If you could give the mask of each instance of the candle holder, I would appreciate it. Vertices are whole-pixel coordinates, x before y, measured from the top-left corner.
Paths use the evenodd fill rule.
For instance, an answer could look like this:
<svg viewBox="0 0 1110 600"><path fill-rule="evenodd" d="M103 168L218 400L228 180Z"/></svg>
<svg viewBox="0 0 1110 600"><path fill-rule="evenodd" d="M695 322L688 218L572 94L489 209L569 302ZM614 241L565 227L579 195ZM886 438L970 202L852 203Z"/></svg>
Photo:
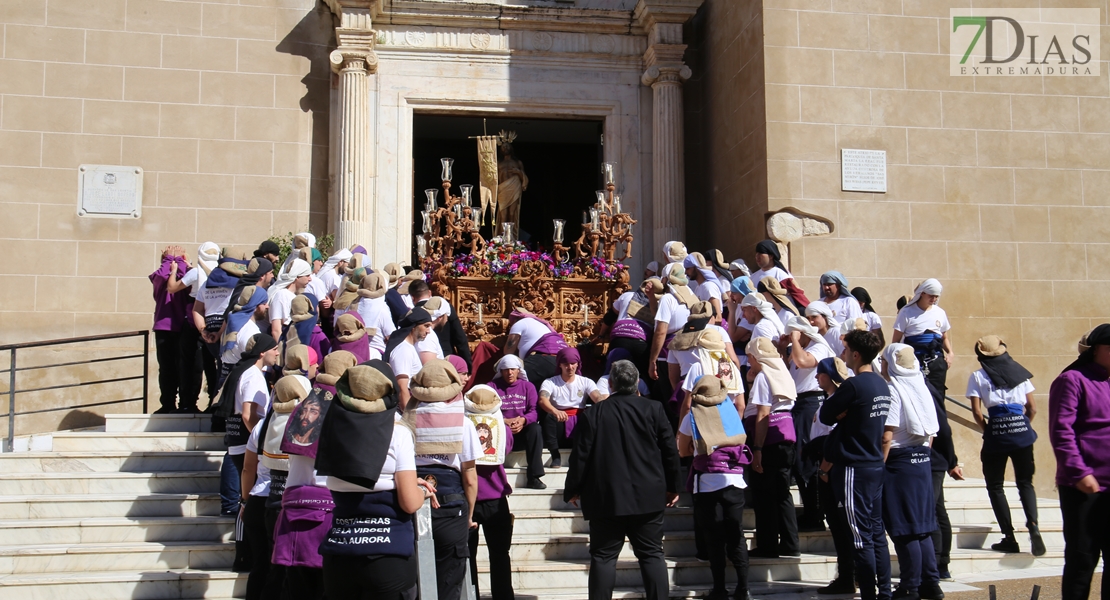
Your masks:
<svg viewBox="0 0 1110 600"><path fill-rule="evenodd" d="M483 313L484 303L477 303L476 308L477 306L478 317L476 321L475 320L475 325L484 325L483 317Z"/></svg>
<svg viewBox="0 0 1110 600"><path fill-rule="evenodd" d="M471 206L472 200L472 195L473 185L468 184L464 184L459 186L462 196L462 205L468 208Z"/></svg>
<svg viewBox="0 0 1110 600"><path fill-rule="evenodd" d="M622 213L621 206L621 195L614 195L611 206L612 208L612 213L615 215Z"/></svg>
<svg viewBox="0 0 1110 600"><path fill-rule="evenodd" d="M591 227L595 230L599 229L599 209L595 207L591 207L589 210L590 222Z"/></svg>
<svg viewBox="0 0 1110 600"><path fill-rule="evenodd" d="M554 232L553 235L553 241L556 243L562 243L564 239L564 234L565 220L561 219L553 219Z"/></svg>
<svg viewBox="0 0 1110 600"><path fill-rule="evenodd" d="M481 210L475 207L469 209L471 224L471 232L478 232L480 225Z"/></svg>
<svg viewBox="0 0 1110 600"><path fill-rule="evenodd" d="M463 212L464 206L461 204L455 204L451 207L457 219L463 219Z"/></svg>
<svg viewBox="0 0 1110 600"><path fill-rule="evenodd" d="M433 234L433 225L432 212L428 211L422 211L421 213L423 220L423 232L426 234Z"/></svg>
<svg viewBox="0 0 1110 600"><path fill-rule="evenodd" d="M602 164L602 170L603 176L606 186L615 186L617 177L617 163L607 162Z"/></svg>
<svg viewBox="0 0 1110 600"><path fill-rule="evenodd" d="M426 211L430 213L435 211L437 206L437 198L439 190L435 188L425 189L426 201Z"/></svg>
<svg viewBox="0 0 1110 600"><path fill-rule="evenodd" d="M589 308L587 304L583 303L581 306L583 313L583 320L580 322L580 326L585 327L589 327Z"/></svg>
<svg viewBox="0 0 1110 600"><path fill-rule="evenodd" d="M502 222L502 243L507 244L515 244L515 223L509 222Z"/></svg>
<svg viewBox="0 0 1110 600"><path fill-rule="evenodd" d="M424 236L419 234L415 236L417 256L422 260L427 257L427 241Z"/></svg>
<svg viewBox="0 0 1110 600"><path fill-rule="evenodd" d="M453 178L453 168L454 158L441 158L441 180L445 182L450 182Z"/></svg>
<svg viewBox="0 0 1110 600"><path fill-rule="evenodd" d="M565 225L565 220L561 219L553 219L554 226L552 259L557 263L562 263L569 260L569 248L563 245Z"/></svg>

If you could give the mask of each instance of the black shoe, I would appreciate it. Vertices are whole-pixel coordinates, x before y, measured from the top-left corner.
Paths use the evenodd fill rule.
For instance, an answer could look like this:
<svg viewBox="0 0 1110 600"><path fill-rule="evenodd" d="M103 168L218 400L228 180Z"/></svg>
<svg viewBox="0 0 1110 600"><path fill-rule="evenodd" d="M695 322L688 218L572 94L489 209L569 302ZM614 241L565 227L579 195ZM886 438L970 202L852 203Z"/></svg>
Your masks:
<svg viewBox="0 0 1110 600"><path fill-rule="evenodd" d="M525 486L527 488L539 490L547 489L546 483L543 483L541 479L537 477L529 477Z"/></svg>
<svg viewBox="0 0 1110 600"><path fill-rule="evenodd" d="M726 589L718 588L714 588L705 596L706 600L729 600L729 595Z"/></svg>
<svg viewBox="0 0 1110 600"><path fill-rule="evenodd" d="M1044 555L1047 551L1046 547L1040 534L1037 526L1031 526L1029 530L1031 541L1031 553L1035 556L1039 557Z"/></svg>
<svg viewBox="0 0 1110 600"><path fill-rule="evenodd" d="M750 591L746 589L744 590L737 588L734 592L732 596L732 600L752 600L752 597Z"/></svg>
<svg viewBox="0 0 1110 600"><path fill-rule="evenodd" d="M800 557L801 555L800 551L785 551L779 550L779 557Z"/></svg>
<svg viewBox="0 0 1110 600"><path fill-rule="evenodd" d="M945 566L939 569L939 579L942 581L955 581L951 574L946 564Z"/></svg>
<svg viewBox="0 0 1110 600"><path fill-rule="evenodd" d="M891 597L894 600L902 599L907 600L922 600L917 590L910 590L899 585L894 591Z"/></svg>
<svg viewBox="0 0 1110 600"><path fill-rule="evenodd" d="M550 468L562 468L562 463L560 454L556 453L552 453L552 457L550 465Z"/></svg>
<svg viewBox="0 0 1110 600"><path fill-rule="evenodd" d="M1020 553L1020 549L1016 539L1011 536L1006 536L999 543L992 544L991 549L998 552L1009 553Z"/></svg>
<svg viewBox="0 0 1110 600"><path fill-rule="evenodd" d="M922 583L918 590L919 597L923 600L944 600L945 595L940 586L939 582L935 583Z"/></svg>
<svg viewBox="0 0 1110 600"><path fill-rule="evenodd" d="M201 414L200 410L196 405L189 407L182 407L173 412L179 414Z"/></svg>
<svg viewBox="0 0 1110 600"><path fill-rule="evenodd" d="M707 552L702 551L695 554L695 559L699 561L708 563L710 560L709 556ZM727 590L721 590L721 593L727 596Z"/></svg>
<svg viewBox="0 0 1110 600"><path fill-rule="evenodd" d="M171 414L176 412L176 408L172 406L164 406L151 413L157 415L167 414Z"/></svg>
<svg viewBox="0 0 1110 600"><path fill-rule="evenodd" d="M823 522L818 522L816 523L799 523L798 528L798 532L824 532L826 528Z"/></svg>
<svg viewBox="0 0 1110 600"><path fill-rule="evenodd" d="M756 548L748 552L749 557L754 558L779 558L779 554L777 551L773 551Z"/></svg>
<svg viewBox="0 0 1110 600"><path fill-rule="evenodd" d="M855 583L852 581L838 578L833 580L830 584L817 590L818 595L840 595L855 594L857 589Z"/></svg>

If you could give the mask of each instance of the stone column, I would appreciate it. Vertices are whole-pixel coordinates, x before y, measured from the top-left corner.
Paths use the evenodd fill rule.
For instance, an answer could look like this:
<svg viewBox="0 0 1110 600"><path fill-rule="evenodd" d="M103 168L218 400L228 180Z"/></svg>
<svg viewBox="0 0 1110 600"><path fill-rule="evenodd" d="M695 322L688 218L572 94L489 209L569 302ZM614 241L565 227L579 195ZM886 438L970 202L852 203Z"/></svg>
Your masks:
<svg viewBox="0 0 1110 600"><path fill-rule="evenodd" d="M371 247L373 204L371 182L374 150L370 138L372 116L368 102L370 93L370 75L376 72L378 60L374 50L375 32L371 31L369 12L364 10L345 9L340 16L340 26L336 28L338 47L329 55L333 70L338 73L338 136L334 139L337 161L335 172L336 214L332 215L336 237L335 248L348 247L356 243Z"/></svg>
<svg viewBox="0 0 1110 600"><path fill-rule="evenodd" d="M653 251L660 249L665 242L672 240L686 241L685 216L684 129L683 95L682 82L691 77L691 69L680 63L656 64L648 67L642 77L642 83L651 87L653 91L652 165L653 169Z"/></svg>
<svg viewBox="0 0 1110 600"><path fill-rule="evenodd" d="M685 189L683 83L692 75L690 68L682 62L686 46L683 42L683 24L696 13L703 0L638 0L633 16L636 27L646 34L648 46L643 58L645 70L641 79L643 85L652 87L653 94L652 165L653 169L652 200L653 229L649 256L656 257L664 243L670 240L686 241L685 216Z"/></svg>

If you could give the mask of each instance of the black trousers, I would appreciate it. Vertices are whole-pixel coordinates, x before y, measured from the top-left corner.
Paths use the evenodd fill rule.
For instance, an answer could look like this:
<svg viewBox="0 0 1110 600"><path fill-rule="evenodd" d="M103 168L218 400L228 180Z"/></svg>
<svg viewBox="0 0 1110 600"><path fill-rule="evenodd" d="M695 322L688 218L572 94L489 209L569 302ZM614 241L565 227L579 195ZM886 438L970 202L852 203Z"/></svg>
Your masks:
<svg viewBox="0 0 1110 600"><path fill-rule="evenodd" d="M537 354L532 354L523 358L523 363L528 376L528 380L535 386L538 391L544 381L559 374L559 369L556 363L556 357L553 355Z"/></svg>
<svg viewBox="0 0 1110 600"><path fill-rule="evenodd" d="M1018 492L1025 515L1027 527L1038 525L1038 513L1036 495L1033 485L1033 478L1035 471L1033 444L1027 447L1007 452L981 452L982 468L990 501L1001 531L1005 536L1013 536L1014 530L1010 509L1004 490L1006 464L1008 459L1012 460Z"/></svg>
<svg viewBox="0 0 1110 600"><path fill-rule="evenodd" d="M272 549L266 530L265 505L267 497L259 496L249 496L246 505L243 518L245 531L245 541L250 546L251 560L251 567L248 578L246 596L247 600L259 600L263 598L269 574Z"/></svg>
<svg viewBox="0 0 1110 600"><path fill-rule="evenodd" d="M199 333L192 325L186 324L181 332L182 342L182 364L181 379L179 388L180 408L196 408L200 392L204 371L201 359L202 349L201 339Z"/></svg>
<svg viewBox="0 0 1110 600"><path fill-rule="evenodd" d="M416 600L418 596L418 572L415 552L410 557L380 556L375 557L323 555L323 571L324 593L328 600Z"/></svg>
<svg viewBox="0 0 1110 600"><path fill-rule="evenodd" d="M693 495L695 530L705 542L707 546L714 590L725 590L725 566L726 557L732 564L736 573L738 597L743 597L742 593L748 589L748 572L749 562L743 528L744 491L731 486L717 491L697 493ZM717 505L722 508L723 522L718 522L716 518Z"/></svg>
<svg viewBox="0 0 1110 600"><path fill-rule="evenodd" d="M882 516L882 490L885 470L883 466L854 466L834 465L830 477L837 505L846 507L845 514L853 541L852 547L855 573L862 600L874 600L879 596L890 599L891 587L891 568L889 552Z"/></svg>
<svg viewBox="0 0 1110 600"><path fill-rule="evenodd" d="M436 560L436 569L438 596L439 600L459 600L461 594L469 557L467 514L467 506L460 507L432 509L432 529Z"/></svg>
<svg viewBox="0 0 1110 600"><path fill-rule="evenodd" d="M831 483L819 480L817 486L820 503L831 533L837 558L838 573L836 579L841 580L854 581L854 567L853 538L848 523L844 507L838 506Z"/></svg>
<svg viewBox="0 0 1110 600"><path fill-rule="evenodd" d="M281 596L281 600L323 600L325 589L323 570L309 567L285 567L285 576Z"/></svg>
<svg viewBox="0 0 1110 600"><path fill-rule="evenodd" d="M817 489L818 479L819 461L812 458L805 450L810 441L810 432L814 417L824 399L824 393L797 399L791 411L797 440L793 476L799 490L803 507L803 514L801 521L806 527L816 527L822 525L823 517Z"/></svg>
<svg viewBox="0 0 1110 600"><path fill-rule="evenodd" d="M926 365L927 371L926 378L941 394L945 394L947 389L946 385L946 381L948 366L942 352L937 358L935 358Z"/></svg>
<svg viewBox="0 0 1110 600"><path fill-rule="evenodd" d="M161 408L171 410L176 408L179 392L184 397L182 388L185 380L182 374L186 371L187 343L187 337L184 332L154 331L156 356L159 367L158 378Z"/></svg>
<svg viewBox="0 0 1110 600"><path fill-rule="evenodd" d="M663 510L655 513L615 517L595 517L590 520L590 547L591 561L589 571L589 599L594 600L611 600L616 578L616 562L626 536L638 560L647 600L666 600L669 596L668 574L663 551Z"/></svg>
<svg viewBox="0 0 1110 600"><path fill-rule="evenodd" d="M475 506L473 519L483 530L489 557L491 588L491 595L494 600L514 600L510 553L513 531L513 517L510 512L507 498L503 497L494 500L478 501ZM477 569L478 529L469 529L469 546L471 578L476 591L475 597L481 597Z"/></svg>
<svg viewBox="0 0 1110 600"><path fill-rule="evenodd" d="M647 379L648 362L650 355L650 343L645 340L639 340L623 337L610 337L609 351L618 348L622 348L628 351L632 356L631 360L636 367L640 374L641 378Z"/></svg>
<svg viewBox="0 0 1110 600"><path fill-rule="evenodd" d="M793 555L799 552L796 512L790 489L796 453L796 445L789 443L764 445L762 452L763 473L758 473L751 469L747 469L754 505L756 520L756 544L761 553L770 553L784 555Z"/></svg>
<svg viewBox="0 0 1110 600"><path fill-rule="evenodd" d="M537 422L526 424L520 432L513 434L513 450L524 450L527 461L527 475L531 478L542 478L545 474L542 451L544 447L544 436L541 424L538 419Z"/></svg>
<svg viewBox="0 0 1110 600"><path fill-rule="evenodd" d="M1062 580L1062 600L1087 600L1090 594L1091 580L1100 558L1110 556L1110 492L1086 494L1070 486L1059 486L1060 507L1063 518L1063 531L1065 542L1065 563ZM1103 576L1100 598L1110 600L1110 577Z"/></svg>
<svg viewBox="0 0 1110 600"><path fill-rule="evenodd" d="M191 335L196 339L193 343L196 349L193 358L192 366L187 364L186 372L194 374L195 379L189 384L196 387L194 393L192 387L188 388L188 393L183 396L183 405L190 407L196 406L199 398L201 387L201 376L203 375L204 385L203 387L207 394L210 406L215 399L219 391L219 367L216 355L212 353L210 347L195 329L190 328ZM192 400L192 405L186 405L185 400Z"/></svg>
<svg viewBox="0 0 1110 600"><path fill-rule="evenodd" d="M944 572L948 571L952 544L952 528L950 518L945 503L943 487L946 471L934 471L932 474L936 516L938 529L932 533L934 550L936 554L936 561L939 571Z"/></svg>
<svg viewBox="0 0 1110 600"><path fill-rule="evenodd" d="M274 542L274 534L280 511L280 507L265 509L265 528L268 552L265 559L269 565L268 573L262 597L269 599L280 598L285 584L286 570L285 565L272 564L272 558Z"/></svg>
<svg viewBox="0 0 1110 600"><path fill-rule="evenodd" d="M544 445L554 457L560 455L560 448L571 448L571 438L566 435L565 423L560 421L553 415L541 410L539 413L539 422L542 428ZM542 453L540 463L542 466Z"/></svg>

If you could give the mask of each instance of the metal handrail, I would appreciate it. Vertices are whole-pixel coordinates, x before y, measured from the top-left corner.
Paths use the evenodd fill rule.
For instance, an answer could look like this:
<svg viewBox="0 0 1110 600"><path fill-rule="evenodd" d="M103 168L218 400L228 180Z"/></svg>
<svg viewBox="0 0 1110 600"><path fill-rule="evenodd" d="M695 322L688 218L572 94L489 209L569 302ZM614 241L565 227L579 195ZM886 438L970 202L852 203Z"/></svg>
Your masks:
<svg viewBox="0 0 1110 600"><path fill-rule="evenodd" d="M955 404L969 411L973 411L972 407L957 400L950 396L944 395L946 400Z"/></svg>
<svg viewBox="0 0 1110 600"><path fill-rule="evenodd" d="M9 374L8 405L8 430L4 448L9 452L14 451L15 425L15 416L35 414L80 408L126 403L141 400L143 413L148 410L149 358L149 330L117 333L0 345L0 352L6 351L10 352L9 368L0 371ZM142 379L142 397L97 402L86 404L34 410L17 413L15 402L17 394L136 380ZM142 374L138 375L56 385L27 389L16 389L16 372L136 359L143 358ZM116 339L132 338L141 336L143 344L142 352L138 354L128 354L121 356L55 363L22 367L17 366L17 351L22 349L37 348Z"/></svg>

